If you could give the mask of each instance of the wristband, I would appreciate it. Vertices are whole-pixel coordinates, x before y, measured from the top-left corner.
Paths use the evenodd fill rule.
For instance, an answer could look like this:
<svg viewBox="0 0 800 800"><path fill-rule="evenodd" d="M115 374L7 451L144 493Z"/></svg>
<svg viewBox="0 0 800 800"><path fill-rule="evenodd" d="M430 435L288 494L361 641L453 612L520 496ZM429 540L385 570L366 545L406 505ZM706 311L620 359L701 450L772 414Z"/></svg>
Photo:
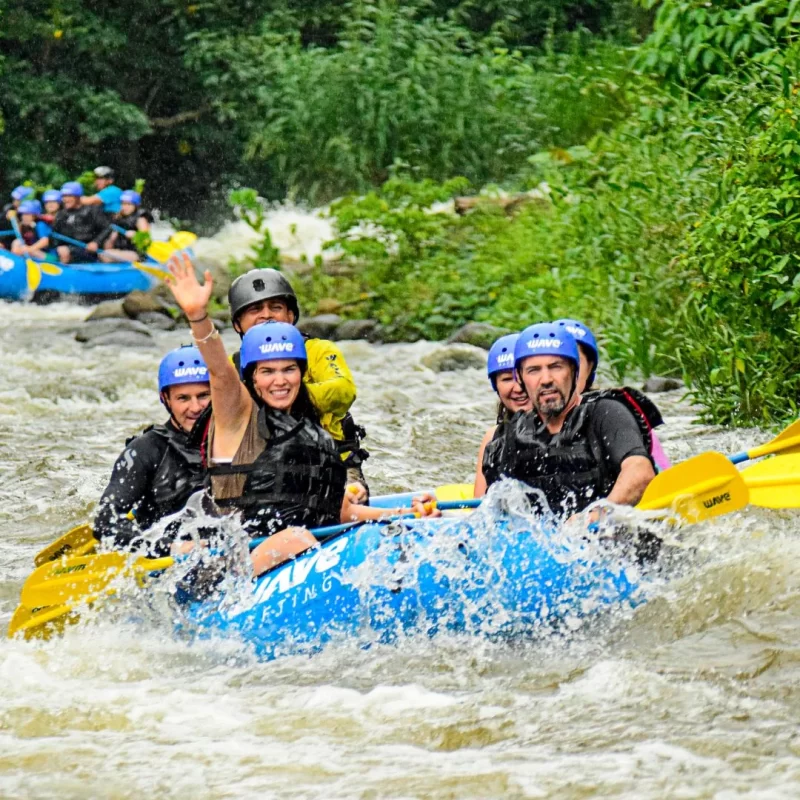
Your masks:
<svg viewBox="0 0 800 800"><path fill-rule="evenodd" d="M187 317L187 320L192 324L201 322L208 318L208 313L206 312L201 318L197 319L191 319Z"/></svg>
<svg viewBox="0 0 800 800"><path fill-rule="evenodd" d="M193 336L192 338L196 344L203 344L215 338L219 337L219 332L216 328L212 321L211 326L211 331L204 337L199 339Z"/></svg>

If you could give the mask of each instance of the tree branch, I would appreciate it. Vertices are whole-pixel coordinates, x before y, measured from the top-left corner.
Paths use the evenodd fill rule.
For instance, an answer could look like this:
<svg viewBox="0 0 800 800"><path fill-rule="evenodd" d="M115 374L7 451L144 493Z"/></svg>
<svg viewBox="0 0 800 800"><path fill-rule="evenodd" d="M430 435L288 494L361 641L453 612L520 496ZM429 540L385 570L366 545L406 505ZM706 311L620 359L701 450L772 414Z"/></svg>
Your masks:
<svg viewBox="0 0 800 800"><path fill-rule="evenodd" d="M167 129L179 126L186 123L196 121L202 117L208 110L207 105L195 110L181 112L170 117L161 117L149 118L149 123L152 128L157 129Z"/></svg>

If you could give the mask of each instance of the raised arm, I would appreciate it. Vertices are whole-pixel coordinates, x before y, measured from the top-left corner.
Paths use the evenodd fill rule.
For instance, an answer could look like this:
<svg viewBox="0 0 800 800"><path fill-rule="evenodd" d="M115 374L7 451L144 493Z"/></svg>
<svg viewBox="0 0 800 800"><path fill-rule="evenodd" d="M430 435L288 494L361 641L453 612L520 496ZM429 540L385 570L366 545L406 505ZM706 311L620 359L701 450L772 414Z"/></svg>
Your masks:
<svg viewBox="0 0 800 800"><path fill-rule="evenodd" d="M172 255L168 267L172 277L169 281L171 291L190 323L193 337L208 367L214 416L217 435L222 442L241 437L249 419L253 401L228 357L221 339L208 314L208 304L213 288L211 273L206 270L202 286L197 279L193 263L186 253Z"/></svg>

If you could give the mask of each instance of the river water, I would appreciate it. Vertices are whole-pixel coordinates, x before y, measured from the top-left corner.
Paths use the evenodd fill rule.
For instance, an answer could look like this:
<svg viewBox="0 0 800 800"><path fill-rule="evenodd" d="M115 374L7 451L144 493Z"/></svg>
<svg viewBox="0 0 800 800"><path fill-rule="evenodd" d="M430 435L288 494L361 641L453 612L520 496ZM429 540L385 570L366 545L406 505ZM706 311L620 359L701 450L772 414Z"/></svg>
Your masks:
<svg viewBox="0 0 800 800"><path fill-rule="evenodd" d="M652 601L634 610L615 612L569 635L562 633L517 646L460 638L410 639L400 647L333 645L317 656L260 663L237 641L188 642L172 638L165 626L117 626L101 620L48 643L0 642L0 797L132 797L575 798L794 798L800 795L800 528L797 514L750 510L694 527L686 536L688 566L679 577L654 587ZM88 519L126 437L164 416L154 388L159 356L188 338L186 332L157 333L153 348L123 352L78 344L70 331L87 309L61 304L43 308L5 304L0 319L0 628L5 629L36 551L73 525ZM436 375L419 364L432 343L384 346L345 342L342 346L358 382L357 418L370 429L368 474L376 491L404 490L471 479L476 445L493 415L493 398L484 376L476 371ZM674 393L656 398L665 412L664 444L673 460L709 449L732 452L768 438L757 431L731 433L694 425L692 410Z"/></svg>

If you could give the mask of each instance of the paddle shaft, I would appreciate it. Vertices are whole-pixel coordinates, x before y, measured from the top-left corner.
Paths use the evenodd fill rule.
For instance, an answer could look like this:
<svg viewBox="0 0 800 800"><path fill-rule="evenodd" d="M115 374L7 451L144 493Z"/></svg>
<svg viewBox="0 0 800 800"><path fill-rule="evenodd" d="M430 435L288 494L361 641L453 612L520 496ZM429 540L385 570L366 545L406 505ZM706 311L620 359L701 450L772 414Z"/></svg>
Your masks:
<svg viewBox="0 0 800 800"><path fill-rule="evenodd" d="M12 227L15 238L19 241L24 243L24 239L21 232L18 221L16 218L16 211L11 210L7 216Z"/></svg>
<svg viewBox="0 0 800 800"><path fill-rule="evenodd" d="M735 464L741 463L748 460L758 458L762 456L778 453L787 450L795 450L800 449L800 419L791 424L775 438L767 443L733 455L729 457L730 461Z"/></svg>

